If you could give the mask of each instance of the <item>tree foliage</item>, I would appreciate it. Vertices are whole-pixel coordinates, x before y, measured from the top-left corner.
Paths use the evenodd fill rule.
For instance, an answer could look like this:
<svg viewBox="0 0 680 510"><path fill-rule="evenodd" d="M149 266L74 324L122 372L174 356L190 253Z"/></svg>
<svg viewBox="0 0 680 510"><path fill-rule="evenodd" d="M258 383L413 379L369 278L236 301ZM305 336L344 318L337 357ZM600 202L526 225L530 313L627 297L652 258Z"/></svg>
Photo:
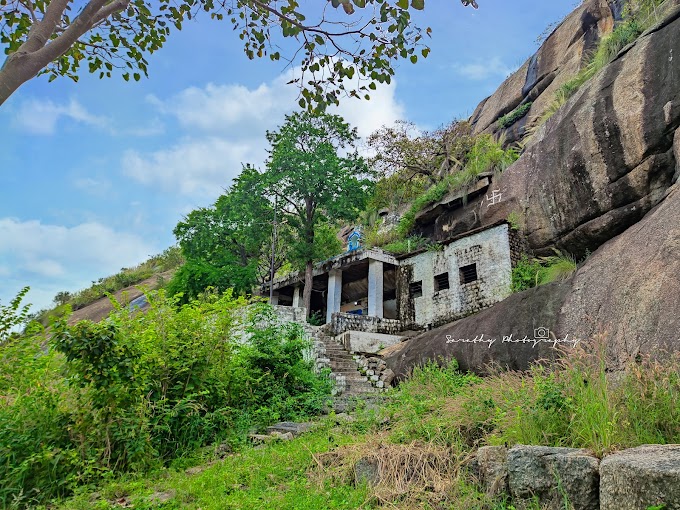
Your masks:
<svg viewBox="0 0 680 510"><path fill-rule="evenodd" d="M160 467L195 451L198 447L218 441L237 447L252 427L263 427L277 420L296 420L318 412L330 391L328 380L315 374L303 354L310 346L299 325L279 322L267 305L248 305L244 299L210 293L183 307L160 291L148 294L149 308L145 313L132 313L120 304L106 322L69 325L65 318L55 322L48 336L43 330L36 335L18 336L0 349L0 508L35 508L55 497L65 497L82 485L98 483L105 476Z"/></svg>
<svg viewBox="0 0 680 510"><path fill-rule="evenodd" d="M375 154L370 160L380 175L387 177L398 174L404 179L410 180L417 176L423 176L430 184L434 184L447 175L463 167L466 163L465 158L474 142L471 125L465 121L456 121L434 131L421 131L412 122L400 121L393 126L384 126L370 135L367 142L369 147Z"/></svg>
<svg viewBox="0 0 680 510"><path fill-rule="evenodd" d="M194 210L175 226L174 232L187 263L178 270L169 286L171 293L184 293L184 302L196 297L208 287L213 287L223 291L232 287L237 294L250 293L254 285L269 272L262 270L262 262L268 258L272 233L273 211L272 205L266 196L261 174L254 167L246 166L225 194L220 196L213 206ZM279 266L282 262L280 257L276 261Z"/></svg>
<svg viewBox="0 0 680 510"><path fill-rule="evenodd" d="M25 323L29 315L30 304L21 304L25 296L29 292L29 287L24 287L10 302L7 306L0 303L0 345L10 338L14 329L19 326Z"/></svg>
<svg viewBox="0 0 680 510"><path fill-rule="evenodd" d="M390 83L396 61L405 58L414 63L430 51L422 39L432 31L413 25L411 11L424 9L424 0L334 0L302 3L294 0L0 0L0 40L8 57L0 70L0 105L21 85L38 74L46 74L52 80L63 75L77 81L81 66L86 65L88 71L107 78L118 71L125 80L137 80L148 73L148 55L163 47L172 29L180 30L185 22L201 15L229 23L244 43L244 51L249 59L268 58L275 62L282 59L300 67L301 74L293 79L301 88L300 105L309 107L337 102L341 94L366 98L378 83ZM362 79L363 84L346 87L347 80ZM473 0L461 0L462 4L478 7Z"/></svg>
<svg viewBox="0 0 680 510"><path fill-rule="evenodd" d="M271 145L270 155L265 176L270 192L276 195L282 204L281 212L288 226L294 233L292 251L296 259L306 267L304 298L305 307L309 310L311 295L312 264L319 254L321 239L318 234L319 226L338 220L354 219L363 208L371 185L366 164L356 151L355 144L358 138L356 131L337 115L323 114L315 115L305 112L297 112L288 116L278 131L268 133L267 138Z"/></svg>

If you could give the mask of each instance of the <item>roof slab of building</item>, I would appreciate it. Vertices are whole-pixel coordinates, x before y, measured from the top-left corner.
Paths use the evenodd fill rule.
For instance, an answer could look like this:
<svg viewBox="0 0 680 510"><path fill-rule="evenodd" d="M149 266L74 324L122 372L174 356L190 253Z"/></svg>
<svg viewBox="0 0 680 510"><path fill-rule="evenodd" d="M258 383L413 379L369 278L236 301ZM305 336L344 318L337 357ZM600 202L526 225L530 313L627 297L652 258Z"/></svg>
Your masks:
<svg viewBox="0 0 680 510"><path fill-rule="evenodd" d="M320 263L314 268L313 274L315 287L317 283L322 283L323 277L327 280L327 275L331 270L340 269L343 271L343 281L350 282L365 278L367 273L369 260L374 260L395 266L399 266L399 262L396 257L378 248L371 248L347 252ZM282 278L274 280L274 289L277 290L300 283L304 281L304 273L300 273L292 274ZM265 283L263 287L268 288L268 283Z"/></svg>

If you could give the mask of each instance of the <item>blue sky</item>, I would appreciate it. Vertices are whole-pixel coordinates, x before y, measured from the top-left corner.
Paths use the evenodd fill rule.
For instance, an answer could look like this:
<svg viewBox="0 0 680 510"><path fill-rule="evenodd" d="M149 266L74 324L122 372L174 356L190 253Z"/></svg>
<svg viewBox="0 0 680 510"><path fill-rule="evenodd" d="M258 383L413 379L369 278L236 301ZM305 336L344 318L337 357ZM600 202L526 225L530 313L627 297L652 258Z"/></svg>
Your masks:
<svg viewBox="0 0 680 510"><path fill-rule="evenodd" d="M74 291L89 285L92 281L138 263L174 243L172 229L183 216L194 208L211 204L246 162L261 166L265 158L265 130L275 128L296 105L297 89L286 84L284 64L246 59L239 38L226 24L204 18L188 23L182 32L173 33L165 48L150 57L150 77L133 84L116 77L104 81L84 74L78 83L63 78L50 83L43 77L29 81L0 108L0 302L7 303L23 285L31 285L29 300L36 309L49 306L57 291ZM560 20L575 7L576 0L479 0L480 9L463 8L457 0L430 0L416 21L433 29L430 57L415 64L401 63L392 86L379 89L370 102L345 100L338 111L365 136L382 125L403 118L429 129L471 114L478 102L493 92L502 81L537 49L536 39L548 25Z"/></svg>

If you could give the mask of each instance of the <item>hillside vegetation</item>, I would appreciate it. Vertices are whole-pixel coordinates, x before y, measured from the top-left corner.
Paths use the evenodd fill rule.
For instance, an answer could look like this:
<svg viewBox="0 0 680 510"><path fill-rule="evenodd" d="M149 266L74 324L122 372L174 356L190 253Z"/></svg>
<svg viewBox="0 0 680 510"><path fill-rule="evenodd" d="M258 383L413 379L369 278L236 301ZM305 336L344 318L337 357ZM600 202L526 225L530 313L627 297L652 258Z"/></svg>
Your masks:
<svg viewBox="0 0 680 510"><path fill-rule="evenodd" d="M628 370L614 376L605 372L604 346L596 339L589 350L581 349L570 359L550 369L538 366L528 373L500 373L483 379L458 372L455 363L442 367L431 364L415 370L410 379L386 397L379 407L359 405L353 420L332 414L318 421L317 429L292 441L274 442L262 447L242 446L235 452L226 454L213 447L171 469L109 483L94 494L88 491L58 506L63 510L114 509L121 502L131 508L243 509L398 508L509 510L516 508L507 495L490 496L481 491L468 464L474 449L482 445L536 444L587 448L599 454L647 443L672 443L680 441L680 408L675 400L680 388L680 366L678 358L661 363L644 358ZM377 473L359 476L361 462L377 462Z"/></svg>
<svg viewBox="0 0 680 510"><path fill-rule="evenodd" d="M0 336L0 485L0 506L7 508L30 508L127 472L147 472L180 461L200 447L218 441L235 446L242 443L248 431L281 419L295 419L318 413L331 389L328 380L312 371L311 363L302 357L309 344L298 324L279 324L268 306L258 303L248 306L246 299L208 293L183 307L160 291L147 294L150 305L146 313L132 312L119 304L106 321L96 324L85 320L69 327L66 316L53 321L49 332L34 321L23 335L12 334Z"/></svg>

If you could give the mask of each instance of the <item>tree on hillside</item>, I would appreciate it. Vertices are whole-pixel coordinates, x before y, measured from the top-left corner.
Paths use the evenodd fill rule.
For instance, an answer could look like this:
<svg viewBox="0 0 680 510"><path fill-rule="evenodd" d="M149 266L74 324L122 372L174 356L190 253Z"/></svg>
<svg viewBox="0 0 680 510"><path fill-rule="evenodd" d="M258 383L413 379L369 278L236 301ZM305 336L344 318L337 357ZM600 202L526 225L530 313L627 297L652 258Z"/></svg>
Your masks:
<svg viewBox="0 0 680 510"><path fill-rule="evenodd" d="M474 142L471 125L466 121L456 121L434 131L421 131L412 122L399 121L393 126L384 126L370 135L367 142L368 146L376 154L371 159L371 163L382 176L389 176L400 172L408 179L418 176L424 176L430 184L435 184L443 177L463 167L465 163L464 159Z"/></svg>
<svg viewBox="0 0 680 510"><path fill-rule="evenodd" d="M185 301L195 297L210 286L223 290L232 287L237 294L250 293L261 274L262 260L267 258L272 232L273 209L265 194L261 175L255 168L246 166L228 191L217 199L213 206L192 211L175 227L174 232L186 261L174 276L169 287L172 294L183 292Z"/></svg>
<svg viewBox="0 0 680 510"><path fill-rule="evenodd" d="M367 166L354 147L359 135L340 116L327 114L315 115L305 112L298 112L288 116L278 131L266 133L271 146L270 155L265 176L270 192L277 195L285 221L295 234L292 250L296 259L303 262L305 269L305 282L303 296L304 305L309 314L311 301L313 264L319 253L320 244L328 243L328 236L320 235L324 225L337 220L353 220L364 205L371 182L367 178Z"/></svg>
<svg viewBox="0 0 680 510"><path fill-rule="evenodd" d="M147 75L147 56L163 46L173 27L180 30L184 22L202 13L214 19L228 21L244 42L244 50L249 59L267 57L274 61L283 59L294 65L300 65L303 73L294 80L302 87L300 103L307 106L337 102L340 94L345 92L344 79L362 78L367 82L347 93L357 97L375 88L376 83L390 82L396 60L409 58L414 64L421 54L425 58L430 50L422 42L423 35L432 32L429 28L423 30L411 23L410 9L424 9L424 0L332 0L325 3L307 2L302 6L295 0L0 0L0 42L7 57L0 70L0 106L25 82L40 74L47 74L51 80L63 75L77 81L81 65L86 63L89 72L109 77L115 69L127 80ZM280 53L280 36L294 40L287 56ZM477 7L473 0L461 0L462 4Z"/></svg>

